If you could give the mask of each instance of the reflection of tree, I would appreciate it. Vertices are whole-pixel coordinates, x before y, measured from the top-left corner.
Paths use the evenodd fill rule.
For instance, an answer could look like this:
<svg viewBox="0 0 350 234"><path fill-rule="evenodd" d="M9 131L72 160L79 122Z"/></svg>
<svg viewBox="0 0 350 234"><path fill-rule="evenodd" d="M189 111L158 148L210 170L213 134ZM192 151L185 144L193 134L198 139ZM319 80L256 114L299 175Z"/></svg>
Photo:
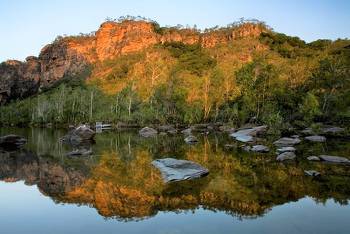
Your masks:
<svg viewBox="0 0 350 234"><path fill-rule="evenodd" d="M0 154L0 179L7 181L25 180L29 184L37 184L40 190L58 202L83 204L95 207L101 215L108 217L119 218L123 220L140 219L155 215L159 211L174 211L193 210L199 207L216 211L220 210L239 217L256 217L262 215L274 206L299 199L305 196L310 196L319 202L324 202L331 197L341 204L346 204L350 196L349 178L350 174L347 166L341 166L307 162L300 154L297 161L283 164L274 162L275 155L262 154L258 155L236 152L226 152L221 146L226 140L220 136L210 137L199 137L201 142L194 146L184 145L182 136L166 137L159 136L151 139L143 139L132 133L123 133L117 134L107 133L97 136L95 152L99 155L92 164L87 158L66 158L46 156L39 156L26 150L10 153L4 152ZM168 156L192 160L208 168L210 173L207 177L192 181L186 181L179 183L163 184L159 172L151 166L151 161L155 158ZM314 169L325 175L319 180L315 180L304 175L304 169ZM341 148L343 154L348 153L348 142ZM314 145L313 150L318 153L322 152L323 148ZM332 147L328 146L328 150L338 154Z"/></svg>

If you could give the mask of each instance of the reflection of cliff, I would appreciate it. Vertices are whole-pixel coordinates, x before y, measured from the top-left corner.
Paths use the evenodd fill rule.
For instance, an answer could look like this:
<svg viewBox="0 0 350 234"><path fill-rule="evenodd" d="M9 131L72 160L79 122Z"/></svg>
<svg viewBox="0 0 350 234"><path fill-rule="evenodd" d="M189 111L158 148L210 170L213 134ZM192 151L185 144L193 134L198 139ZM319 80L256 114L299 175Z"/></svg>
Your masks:
<svg viewBox="0 0 350 234"><path fill-rule="evenodd" d="M67 166L63 166L61 162L49 157L39 157L35 154L26 150L20 150L13 152L0 152L0 180L11 182L22 180L29 185L37 185L40 191L44 194L51 196L56 196L61 195L71 190L82 183L85 178L83 171Z"/></svg>
<svg viewBox="0 0 350 234"><path fill-rule="evenodd" d="M158 211L172 211L193 210L199 207L207 209L224 211L232 215L243 217L254 217L262 215L274 206L297 200L305 196L310 196L321 202L333 197L337 202L346 203L350 199L349 172L348 167L318 163L312 163L303 160L282 164L273 161L274 155L262 155L242 154L224 151L217 143L212 145L213 140L204 138L203 142L193 146L184 145L182 138L167 138L167 143L158 139L143 139L131 134L115 134L113 139L112 134L98 135L96 152L104 151L98 158L98 163L89 163L87 158L74 158L43 156L38 156L30 152L23 150L11 153L0 152L0 179L9 182L23 180L28 184L37 184L42 193L46 194L59 202L81 204L94 207L102 216L117 218L124 220L145 218L156 215ZM154 157L175 155L174 151L178 153L178 157L197 162L210 170L209 176L201 179L164 185L157 170L150 165ZM305 176L303 170L312 168L320 172L324 177L318 180Z"/></svg>

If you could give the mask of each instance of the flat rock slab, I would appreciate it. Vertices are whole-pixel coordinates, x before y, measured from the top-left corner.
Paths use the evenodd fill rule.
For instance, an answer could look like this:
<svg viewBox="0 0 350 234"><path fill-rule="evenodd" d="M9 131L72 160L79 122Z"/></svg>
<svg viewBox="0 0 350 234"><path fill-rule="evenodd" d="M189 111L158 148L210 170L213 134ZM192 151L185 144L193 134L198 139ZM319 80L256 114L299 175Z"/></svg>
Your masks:
<svg viewBox="0 0 350 234"><path fill-rule="evenodd" d="M266 153L269 152L269 148L267 146L261 145L254 145L251 149L251 151L256 152Z"/></svg>
<svg viewBox="0 0 350 234"><path fill-rule="evenodd" d="M284 152L277 156L276 160L279 161L293 160L296 156L294 152Z"/></svg>
<svg viewBox="0 0 350 234"><path fill-rule="evenodd" d="M255 139L252 137L254 137L261 133L266 131L267 127L268 126L259 126L257 127L250 128L244 129L238 130L238 131L231 134L230 135L230 136L235 138L237 141L246 142L244 143L251 142Z"/></svg>
<svg viewBox="0 0 350 234"><path fill-rule="evenodd" d="M142 128L139 132L139 134L140 136L148 138L149 137L153 137L157 135L158 133L158 131L152 128L148 127L146 127Z"/></svg>
<svg viewBox="0 0 350 234"><path fill-rule="evenodd" d="M326 137L317 135L312 135L314 136L308 136L304 138L307 140L313 142L324 142L326 141Z"/></svg>
<svg viewBox="0 0 350 234"><path fill-rule="evenodd" d="M281 138L273 143L274 145L282 147L287 146L292 146L296 144L298 144L302 141L298 138L294 138L285 137Z"/></svg>
<svg viewBox="0 0 350 234"><path fill-rule="evenodd" d="M321 161L323 161L333 163L350 164L350 160L348 158L336 156L322 155L317 156L319 157Z"/></svg>
<svg viewBox="0 0 350 234"><path fill-rule="evenodd" d="M279 153L288 152L292 152L296 151L296 148L295 148L291 146L285 146L287 147L282 147L277 149L278 154Z"/></svg>
<svg viewBox="0 0 350 234"><path fill-rule="evenodd" d="M172 158L166 158L162 159L159 159L152 161L152 165L159 169L162 175L164 182L173 182L186 180L190 180L202 177L208 175L209 173L208 169L205 168L198 164L197 163L186 160L179 160Z"/></svg>

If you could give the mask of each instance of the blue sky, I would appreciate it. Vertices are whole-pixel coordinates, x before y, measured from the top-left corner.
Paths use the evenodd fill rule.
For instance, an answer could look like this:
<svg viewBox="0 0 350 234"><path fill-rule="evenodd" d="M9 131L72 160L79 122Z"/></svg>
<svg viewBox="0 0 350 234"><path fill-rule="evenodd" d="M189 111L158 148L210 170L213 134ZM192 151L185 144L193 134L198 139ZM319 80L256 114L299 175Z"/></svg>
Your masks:
<svg viewBox="0 0 350 234"><path fill-rule="evenodd" d="M350 37L350 1L346 0L292 0L288 1L266 0L156 0L113 0L25 0L0 0L0 61L11 59L24 60L27 55L38 55L42 47L54 40L57 35L72 35L96 31L101 23L108 17L117 18L123 15L139 15L154 19L162 25L171 25L182 24L197 25L200 29L217 25L225 25L242 17L247 18L254 18L264 21L277 31L296 36L308 41L324 38L333 39Z"/></svg>

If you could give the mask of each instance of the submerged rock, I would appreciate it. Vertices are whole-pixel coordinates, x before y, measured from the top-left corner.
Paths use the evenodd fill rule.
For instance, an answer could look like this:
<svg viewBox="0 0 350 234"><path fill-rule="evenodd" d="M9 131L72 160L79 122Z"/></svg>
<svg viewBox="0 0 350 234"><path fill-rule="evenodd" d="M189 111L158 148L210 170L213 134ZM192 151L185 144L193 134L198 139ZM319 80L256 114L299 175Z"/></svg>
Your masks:
<svg viewBox="0 0 350 234"><path fill-rule="evenodd" d="M282 147L287 146L292 146L296 144L298 144L302 141L298 138L294 138L285 137L281 138L273 143L274 145Z"/></svg>
<svg viewBox="0 0 350 234"><path fill-rule="evenodd" d="M153 137L157 135L158 131L152 128L148 127L146 127L142 128L139 132L139 134L140 136L148 138L149 137Z"/></svg>
<svg viewBox="0 0 350 234"><path fill-rule="evenodd" d="M269 148L267 146L261 145L254 145L251 149L251 151L256 152L266 153L269 152Z"/></svg>
<svg viewBox="0 0 350 234"><path fill-rule="evenodd" d="M278 161L282 161L291 160L295 158L296 156L294 152L284 152L277 156L276 160Z"/></svg>
<svg viewBox="0 0 350 234"><path fill-rule="evenodd" d="M8 135L0 137L0 147L9 148L15 148L20 147L25 144L26 144L27 141L24 137L12 134Z"/></svg>
<svg viewBox="0 0 350 234"><path fill-rule="evenodd" d="M323 161L333 163L350 164L350 160L344 157L334 156L324 155L320 155L317 157L319 157L321 161Z"/></svg>
<svg viewBox="0 0 350 234"><path fill-rule="evenodd" d="M307 140L313 142L324 142L326 141L326 137L317 135L312 135L314 136L308 136L304 138Z"/></svg>
<svg viewBox="0 0 350 234"><path fill-rule="evenodd" d="M321 175L318 171L312 170L304 170L305 175L313 177L316 177Z"/></svg>
<svg viewBox="0 0 350 234"><path fill-rule="evenodd" d="M320 161L320 158L316 156L310 156L306 158L310 161Z"/></svg>
<svg viewBox="0 0 350 234"><path fill-rule="evenodd" d="M295 148L291 146L285 146L287 147L282 147L277 149L278 154L279 153L288 152L292 152L296 151L296 148Z"/></svg>
<svg viewBox="0 0 350 234"><path fill-rule="evenodd" d="M194 144L198 142L198 140L195 136L191 135L187 136L184 140L186 143L190 144Z"/></svg>
<svg viewBox="0 0 350 234"><path fill-rule="evenodd" d="M189 180L202 177L208 175L209 171L205 168L198 164L197 163L185 160L179 160L172 158L166 158L162 159L159 159L152 161L152 165L159 169L162 175L163 180L166 182L172 182L185 180Z"/></svg>

